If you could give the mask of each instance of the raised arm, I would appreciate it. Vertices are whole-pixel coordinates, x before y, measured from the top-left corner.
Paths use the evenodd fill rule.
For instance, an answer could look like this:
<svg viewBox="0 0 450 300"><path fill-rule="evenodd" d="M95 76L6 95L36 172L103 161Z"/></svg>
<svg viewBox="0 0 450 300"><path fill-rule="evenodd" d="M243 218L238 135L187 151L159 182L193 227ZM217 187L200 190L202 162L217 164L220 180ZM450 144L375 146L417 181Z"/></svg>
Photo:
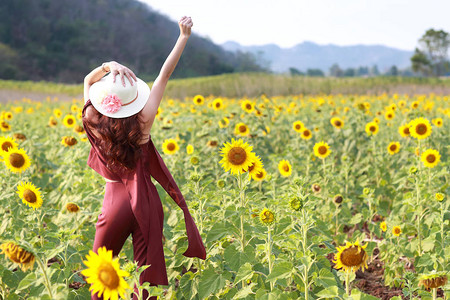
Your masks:
<svg viewBox="0 0 450 300"><path fill-rule="evenodd" d="M155 80L152 87L149 98L141 113L147 128L151 128L166 87L167 83L179 60L191 33L191 28L193 24L191 17L183 17L179 22L180 34L174 47L164 63L158 76Z"/></svg>

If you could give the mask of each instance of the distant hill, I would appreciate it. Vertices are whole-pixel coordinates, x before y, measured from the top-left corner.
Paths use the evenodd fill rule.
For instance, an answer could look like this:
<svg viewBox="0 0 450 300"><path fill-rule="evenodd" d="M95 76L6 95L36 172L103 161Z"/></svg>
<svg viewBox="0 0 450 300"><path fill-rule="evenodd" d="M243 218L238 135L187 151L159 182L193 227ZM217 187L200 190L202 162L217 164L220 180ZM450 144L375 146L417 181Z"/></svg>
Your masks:
<svg viewBox="0 0 450 300"><path fill-rule="evenodd" d="M332 65L336 63L343 69L377 65L381 72L395 65L399 68L405 68L411 65L410 58L413 54L413 51L406 51L380 45L366 46L367 45L344 46L339 46L331 44L327 45L319 45L312 42L303 42L291 48L281 48L277 45L271 44L260 46L243 46L235 42L227 42L221 45L224 49L235 52L241 51L245 52L247 51L256 55L258 64L269 66L272 71L279 72L289 71L290 66L305 72L308 68L313 69L317 68L327 72Z"/></svg>
<svg viewBox="0 0 450 300"><path fill-rule="evenodd" d="M0 0L0 79L37 80L47 80L71 83L82 82L85 75L93 68L105 61L115 60L129 66L144 80L153 80L174 45L179 33L178 24L153 10L147 5L136 0ZM261 71L251 55L240 53L230 53L210 41L195 34L195 29L172 77L184 77L210 75L246 71Z"/></svg>

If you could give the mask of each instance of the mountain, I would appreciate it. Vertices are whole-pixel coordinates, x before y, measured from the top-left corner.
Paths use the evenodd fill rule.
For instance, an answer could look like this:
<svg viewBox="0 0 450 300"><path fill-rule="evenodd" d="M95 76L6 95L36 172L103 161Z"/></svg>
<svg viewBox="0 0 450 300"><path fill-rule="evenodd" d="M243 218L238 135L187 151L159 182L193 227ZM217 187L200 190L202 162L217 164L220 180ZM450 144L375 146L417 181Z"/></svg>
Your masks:
<svg viewBox="0 0 450 300"><path fill-rule="evenodd" d="M80 83L88 72L106 61L115 60L128 66L140 77L145 80L154 79L172 48L179 34L178 24L158 13L147 5L135 0L0 0L0 79L37 80L47 80L71 83ZM261 70L250 55L242 53L231 53L207 39L193 33L172 77L184 77L210 75L233 72Z"/></svg>
<svg viewBox="0 0 450 300"><path fill-rule="evenodd" d="M272 71L279 72L286 72L292 67L302 71L309 69L321 69L327 72L332 65L336 63L343 69L377 65L382 72L394 65L401 69L411 65L410 58L413 54L413 51L406 51L380 45L367 45L339 46L331 44L327 45L321 45L311 42L304 42L290 48L282 48L274 44L270 44L259 46L243 46L235 42L230 42L222 43L222 47L226 50L234 52L249 52L255 55L258 63L263 66L269 67Z"/></svg>

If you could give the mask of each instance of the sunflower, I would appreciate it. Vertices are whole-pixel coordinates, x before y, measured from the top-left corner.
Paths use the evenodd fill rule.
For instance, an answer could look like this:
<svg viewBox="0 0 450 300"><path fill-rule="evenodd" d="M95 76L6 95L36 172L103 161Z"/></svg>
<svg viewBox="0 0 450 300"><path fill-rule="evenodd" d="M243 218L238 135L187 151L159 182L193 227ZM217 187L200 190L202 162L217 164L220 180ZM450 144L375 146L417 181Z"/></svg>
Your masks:
<svg viewBox="0 0 450 300"><path fill-rule="evenodd" d="M402 231L400 226L394 226L392 229L392 233L393 235L398 237L402 232Z"/></svg>
<svg viewBox="0 0 450 300"><path fill-rule="evenodd" d="M0 126L2 131L5 132L10 131L11 129L11 128L10 124L5 121L1 121Z"/></svg>
<svg viewBox="0 0 450 300"><path fill-rule="evenodd" d="M400 143L398 142L392 142L388 145L387 149L390 155L392 155L399 152L400 147Z"/></svg>
<svg viewBox="0 0 450 300"><path fill-rule="evenodd" d="M251 174L253 180L257 181L261 181L265 179L267 175L267 172L262 167L262 169L255 173Z"/></svg>
<svg viewBox="0 0 450 300"><path fill-rule="evenodd" d="M339 129L343 128L344 124L343 120L341 118L337 117L333 117L330 121L330 122L333 126L334 127L338 129Z"/></svg>
<svg viewBox="0 0 450 300"><path fill-rule="evenodd" d="M419 102L417 101L415 101L411 103L411 108L416 109L418 108L419 104Z"/></svg>
<svg viewBox="0 0 450 300"><path fill-rule="evenodd" d="M155 116L157 116L157 117L161 115L159 114L161 114L163 110L159 107L158 108L157 112Z"/></svg>
<svg viewBox="0 0 450 300"><path fill-rule="evenodd" d="M8 153L9 149L17 149L18 145L13 138L0 136L0 155L3 156L7 151Z"/></svg>
<svg viewBox="0 0 450 300"><path fill-rule="evenodd" d="M434 168L440 161L440 155L438 151L433 149L428 149L424 151L421 156L421 159L425 166L429 168Z"/></svg>
<svg viewBox="0 0 450 300"><path fill-rule="evenodd" d="M224 128L228 127L228 126L230 122L228 118L226 117L225 117L219 121L219 126L220 128Z"/></svg>
<svg viewBox="0 0 450 300"><path fill-rule="evenodd" d="M297 132L301 133L304 129L305 128L304 124L300 121L295 121L293 124L293 129Z"/></svg>
<svg viewBox="0 0 450 300"><path fill-rule="evenodd" d="M5 258L7 257L13 262L19 265L19 266L24 272L28 269L32 270L34 265L35 259L34 254L24 249L18 245L12 242L8 242L1 245L0 244L0 248L2 251L0 254L5 254Z"/></svg>
<svg viewBox="0 0 450 300"><path fill-rule="evenodd" d="M427 137L431 135L432 128L431 127L430 123L427 119L420 117L422 118L417 118L411 121L409 130L412 137L417 138L418 140L427 138Z"/></svg>
<svg viewBox="0 0 450 300"><path fill-rule="evenodd" d="M19 183L18 188L17 186L18 191L16 192L22 200L23 203L34 209L36 209L42 206L43 201L39 189L30 182L23 182L23 181Z"/></svg>
<svg viewBox="0 0 450 300"><path fill-rule="evenodd" d="M437 127L441 127L443 126L443 122L442 118L434 118L436 119L432 119L432 123Z"/></svg>
<svg viewBox="0 0 450 300"><path fill-rule="evenodd" d="M312 134L311 130L310 130L306 128L302 131L301 138L307 140L308 140L312 138Z"/></svg>
<svg viewBox="0 0 450 300"><path fill-rule="evenodd" d="M214 110L219 110L223 108L223 102L221 98L217 98L212 102L212 106Z"/></svg>
<svg viewBox="0 0 450 300"><path fill-rule="evenodd" d="M179 149L178 143L173 139L166 139L163 143L163 152L171 155L176 153Z"/></svg>
<svg viewBox="0 0 450 300"><path fill-rule="evenodd" d="M241 123L236 124L235 128L235 132L234 132L236 135L245 136L249 135L250 133L249 127L245 124L241 122Z"/></svg>
<svg viewBox="0 0 450 300"><path fill-rule="evenodd" d="M124 280L123 276L129 276L129 273L121 269L117 258L113 259L112 252L111 250L107 250L104 246L98 249L98 254L90 250L88 255L86 256L87 260L83 262L88 268L80 272L86 277L86 282L92 284L88 291L93 291L94 295L96 292L100 298L103 294L103 299L107 300L110 299L118 299L119 295L123 298L125 297L126 290L130 288L126 281Z"/></svg>
<svg viewBox="0 0 450 300"><path fill-rule="evenodd" d="M14 139L20 140L22 141L26 140L26 136L24 134L20 133L14 133L13 135Z"/></svg>
<svg viewBox="0 0 450 300"><path fill-rule="evenodd" d="M71 128L75 126L76 122L76 120L74 116L70 114L66 115L63 119L63 122L64 126L68 127L66 128Z"/></svg>
<svg viewBox="0 0 450 300"><path fill-rule="evenodd" d="M194 96L193 100L194 104L198 105L199 106L203 105L205 100L203 96L201 95L198 95Z"/></svg>
<svg viewBox="0 0 450 300"><path fill-rule="evenodd" d="M253 162L255 154L252 151L252 146L248 145L245 141L245 144L242 139L236 140L233 137L231 143L226 142L223 144L224 146L221 150L223 158L220 162L225 171L231 170L231 174L236 174L246 172Z"/></svg>
<svg viewBox="0 0 450 300"><path fill-rule="evenodd" d="M71 107L71 112L76 113L78 112L79 108L76 104L72 104Z"/></svg>
<svg viewBox="0 0 450 300"><path fill-rule="evenodd" d="M281 160L278 165L278 169L281 175L285 177L289 177L292 173L292 167L290 163L286 160Z"/></svg>
<svg viewBox="0 0 450 300"><path fill-rule="evenodd" d="M358 240L354 243L346 242L346 245L341 247L337 247L338 252L335 256L333 261L335 264L334 268L338 269L342 269L346 272L355 272L360 268L363 272L365 268L368 268L367 262L368 260L368 256L364 249L369 245L360 246Z"/></svg>
<svg viewBox="0 0 450 300"><path fill-rule="evenodd" d="M186 148L187 155L188 153L189 155L193 153L194 152L194 148L193 145L189 144L188 144Z"/></svg>
<svg viewBox="0 0 450 300"><path fill-rule="evenodd" d="M53 110L53 113L56 118L60 118L62 115L62 111L60 109L56 108Z"/></svg>
<svg viewBox="0 0 450 300"><path fill-rule="evenodd" d="M406 137L410 136L409 125L407 124L403 124L405 125L400 126L398 130L398 131L402 137Z"/></svg>
<svg viewBox="0 0 450 300"><path fill-rule="evenodd" d="M295 196L289 200L289 206L292 210L297 211L301 210L303 207L303 201L299 197Z"/></svg>
<svg viewBox="0 0 450 300"><path fill-rule="evenodd" d="M10 148L8 152L3 153L4 157L4 161L6 165L11 171L16 173L20 173L26 170L31 164L31 163L29 158L24 149L18 148L16 149Z"/></svg>
<svg viewBox="0 0 450 300"><path fill-rule="evenodd" d="M54 127L58 124L56 120L52 115L49 119L48 126L53 127Z"/></svg>
<svg viewBox="0 0 450 300"><path fill-rule="evenodd" d="M76 143L77 145L77 141L74 137L70 136L64 136L61 141L61 144L65 146L66 147L70 147L75 145Z"/></svg>
<svg viewBox="0 0 450 300"><path fill-rule="evenodd" d="M69 212L75 213L79 211L80 208L77 204L73 203L69 202L71 203L67 203L66 208Z"/></svg>
<svg viewBox="0 0 450 300"><path fill-rule="evenodd" d="M269 226L274 223L275 219L275 215L274 212L266 208L264 208L261 212L259 216L260 220L263 225L265 225Z"/></svg>
<svg viewBox="0 0 450 300"><path fill-rule="evenodd" d="M262 162L260 157L255 155L251 165L250 165L248 169L249 177L250 178L252 178L255 174L260 172L263 168L264 166Z"/></svg>
<svg viewBox="0 0 450 300"><path fill-rule="evenodd" d="M77 125L74 126L74 132L76 132L81 135L85 133L84 127L81 126L77 124Z"/></svg>
<svg viewBox="0 0 450 300"><path fill-rule="evenodd" d="M326 143L322 142L316 143L313 149L315 156L316 156L323 159L327 157L331 152L331 150L329 150L329 145Z"/></svg>
<svg viewBox="0 0 450 300"><path fill-rule="evenodd" d="M211 148L216 148L218 145L218 141L216 140L209 140L206 145Z"/></svg>
<svg viewBox="0 0 450 300"><path fill-rule="evenodd" d="M435 199L440 202L442 202L445 197L445 194L441 193L436 193L435 195Z"/></svg>
<svg viewBox="0 0 450 300"><path fill-rule="evenodd" d="M440 287L442 287L447 284L448 279L447 274L445 271L437 272L433 271L432 273L428 274L422 274L419 278L419 286L422 285L426 288L429 289L436 289Z"/></svg>
<svg viewBox="0 0 450 300"><path fill-rule="evenodd" d="M389 110L387 111L386 111L385 115L385 119L388 120L392 120L395 116L395 112L393 110Z"/></svg>
<svg viewBox="0 0 450 300"><path fill-rule="evenodd" d="M368 135L376 135L378 133L379 129L379 127L377 123L373 122L366 123L365 130Z"/></svg>
<svg viewBox="0 0 450 300"><path fill-rule="evenodd" d="M386 232L387 228L387 225L385 221L384 221L380 223L380 229L384 232Z"/></svg>
<svg viewBox="0 0 450 300"><path fill-rule="evenodd" d="M245 100L241 102L241 108L248 113L252 113L253 112L255 108L255 104L253 103L249 100Z"/></svg>
<svg viewBox="0 0 450 300"><path fill-rule="evenodd" d="M14 117L13 116L12 112L6 111L8 112L4 112L3 117L5 120L10 120Z"/></svg>

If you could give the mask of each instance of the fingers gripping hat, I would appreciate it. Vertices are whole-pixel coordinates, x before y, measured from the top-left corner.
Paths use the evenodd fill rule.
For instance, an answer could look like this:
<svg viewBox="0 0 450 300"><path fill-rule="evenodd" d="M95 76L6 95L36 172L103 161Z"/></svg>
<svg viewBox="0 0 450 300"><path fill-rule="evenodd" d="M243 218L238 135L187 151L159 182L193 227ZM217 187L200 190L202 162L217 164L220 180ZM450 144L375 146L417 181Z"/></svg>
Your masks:
<svg viewBox="0 0 450 300"><path fill-rule="evenodd" d="M123 118L131 116L141 111L145 105L150 95L150 88L145 82L138 78L132 85L126 76L124 77L125 83L124 87L120 78L116 78L115 82L113 82L114 76L111 73L92 85L89 90L89 97L94 107L103 115L113 118Z"/></svg>

